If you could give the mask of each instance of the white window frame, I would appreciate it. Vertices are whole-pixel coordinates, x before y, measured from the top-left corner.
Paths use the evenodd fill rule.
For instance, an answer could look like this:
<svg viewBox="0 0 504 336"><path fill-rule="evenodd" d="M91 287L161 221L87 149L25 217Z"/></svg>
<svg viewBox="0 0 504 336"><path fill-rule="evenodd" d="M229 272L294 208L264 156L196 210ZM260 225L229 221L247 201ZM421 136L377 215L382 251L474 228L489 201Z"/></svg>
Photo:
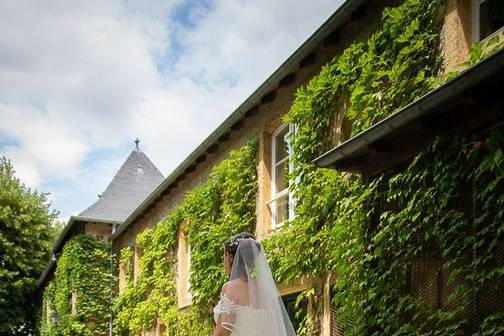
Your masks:
<svg viewBox="0 0 504 336"><path fill-rule="evenodd" d="M276 156L277 136L287 128L289 129L285 137L289 137L294 131L294 126L290 124L284 124L276 129L272 136L271 159L271 199L268 203L271 212L272 224L273 229L277 229L281 227L295 216L295 201L290 188L292 182L290 180L287 188L279 192L276 189L276 167L292 157L293 152L292 147L288 143L288 154L284 159L277 163ZM276 212L277 210L276 201L288 194L288 218L284 221L276 224ZM292 170L292 161L289 161L288 170L286 173L289 174ZM284 139L288 142L288 139Z"/></svg>
<svg viewBox="0 0 504 336"><path fill-rule="evenodd" d="M472 41L473 43L483 41L488 39L500 32L504 29L504 27L502 27L483 39L482 41L480 38L480 29L481 25L480 20L480 7L483 2L490 1L488 0L472 0L471 5L471 13L472 19L471 17L472 25Z"/></svg>

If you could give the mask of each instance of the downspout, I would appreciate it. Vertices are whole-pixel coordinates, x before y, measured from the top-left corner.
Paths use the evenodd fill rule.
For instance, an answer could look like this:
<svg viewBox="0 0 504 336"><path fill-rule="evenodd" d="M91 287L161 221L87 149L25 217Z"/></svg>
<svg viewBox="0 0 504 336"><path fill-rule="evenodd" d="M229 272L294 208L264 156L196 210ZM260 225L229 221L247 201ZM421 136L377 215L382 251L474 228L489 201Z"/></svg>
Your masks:
<svg viewBox="0 0 504 336"><path fill-rule="evenodd" d="M117 256L113 253L112 240L110 243L109 253L110 257L110 270L111 274L110 281L109 287L110 285L110 303L109 308L110 306L109 328L109 336L113 336L113 312L114 290L114 277L113 275L115 270L114 269L114 258ZM113 223L115 224L112 224L112 236L115 232L118 224Z"/></svg>

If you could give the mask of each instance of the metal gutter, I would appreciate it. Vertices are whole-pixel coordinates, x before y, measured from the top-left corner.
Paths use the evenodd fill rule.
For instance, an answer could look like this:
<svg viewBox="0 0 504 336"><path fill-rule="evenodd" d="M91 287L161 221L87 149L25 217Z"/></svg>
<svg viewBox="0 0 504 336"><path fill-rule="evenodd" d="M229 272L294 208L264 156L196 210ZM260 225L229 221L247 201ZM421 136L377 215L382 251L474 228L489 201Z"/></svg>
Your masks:
<svg viewBox="0 0 504 336"><path fill-rule="evenodd" d="M300 61L312 52L328 35L341 26L346 23L351 14L360 6L366 2L366 0L347 0L285 61L281 65L275 72L271 75L209 136L147 197L118 228L115 233L111 235L110 240L114 240L126 230L135 220L139 216L167 189L170 184L174 183L181 174L189 167L193 164L197 157L203 154L214 144L218 141L219 137L228 132L233 125L244 117L246 112L260 104L261 98L265 95L278 88L278 82L287 75L297 70Z"/></svg>
<svg viewBox="0 0 504 336"><path fill-rule="evenodd" d="M45 281L47 277L55 265L56 261L54 254L53 256L52 254L50 262L47 264L37 282L36 286L37 290L40 290L42 285Z"/></svg>
<svg viewBox="0 0 504 336"><path fill-rule="evenodd" d="M504 69L504 49L465 70L452 79L413 102L403 108L397 112L386 118L315 159L312 162L318 166L327 168L335 165L339 160L350 157L363 149L367 146L420 117L433 113L436 108L454 97L463 94L465 90L486 79L491 77L496 71Z"/></svg>

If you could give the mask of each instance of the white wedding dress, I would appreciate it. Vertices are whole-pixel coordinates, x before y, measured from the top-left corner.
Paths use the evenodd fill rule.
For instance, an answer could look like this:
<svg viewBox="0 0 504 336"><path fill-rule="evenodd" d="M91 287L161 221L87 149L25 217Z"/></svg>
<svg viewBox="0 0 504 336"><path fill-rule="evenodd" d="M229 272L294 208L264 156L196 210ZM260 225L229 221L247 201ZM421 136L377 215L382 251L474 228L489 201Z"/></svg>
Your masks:
<svg viewBox="0 0 504 336"><path fill-rule="evenodd" d="M214 309L214 319L216 324L229 331L231 336L295 336L295 333L273 279L262 245L253 239L240 239L233 263L228 283L223 286L219 302Z"/></svg>
<svg viewBox="0 0 504 336"><path fill-rule="evenodd" d="M222 294L219 302L214 308L214 319L217 324L219 317L222 313L233 317L233 321L221 321L221 326L231 332L231 336L274 336L271 330L264 330L264 327L271 324L270 318L265 310L253 308L249 306L241 306L234 303L226 294Z"/></svg>

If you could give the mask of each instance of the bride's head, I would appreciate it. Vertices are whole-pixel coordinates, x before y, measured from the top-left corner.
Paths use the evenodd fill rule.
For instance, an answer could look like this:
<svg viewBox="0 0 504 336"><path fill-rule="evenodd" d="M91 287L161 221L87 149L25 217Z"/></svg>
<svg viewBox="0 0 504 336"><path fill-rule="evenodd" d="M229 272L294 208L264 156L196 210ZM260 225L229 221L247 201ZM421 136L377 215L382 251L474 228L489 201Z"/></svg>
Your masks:
<svg viewBox="0 0 504 336"><path fill-rule="evenodd" d="M248 232L242 232L238 234L231 237L225 242L224 247L224 267L227 275L230 276L233 267L233 263L235 259L237 252L240 246L240 252L242 255L241 261L240 259L238 263L252 263L254 259L255 254L261 249L261 245L255 239L254 235ZM243 269L253 266L251 265L240 265L239 269ZM254 248L249 247L249 245L254 246ZM236 274L236 276L240 276L242 274Z"/></svg>

